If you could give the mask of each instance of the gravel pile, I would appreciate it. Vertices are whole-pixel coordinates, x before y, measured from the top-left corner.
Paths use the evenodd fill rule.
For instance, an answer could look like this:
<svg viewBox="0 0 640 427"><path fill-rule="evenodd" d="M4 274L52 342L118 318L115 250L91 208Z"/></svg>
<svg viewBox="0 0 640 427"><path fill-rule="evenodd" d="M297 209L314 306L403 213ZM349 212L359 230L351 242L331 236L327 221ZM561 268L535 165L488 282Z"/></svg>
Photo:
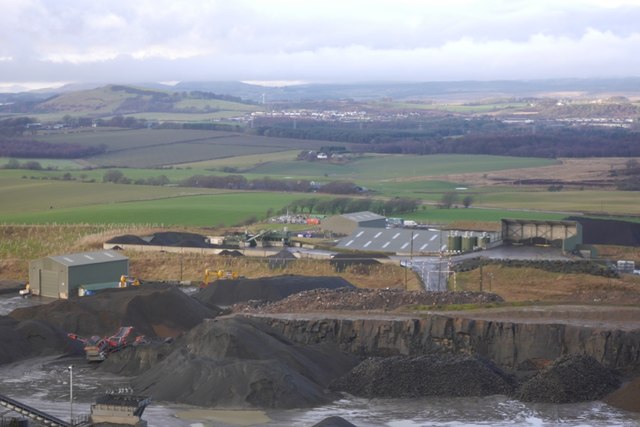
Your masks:
<svg viewBox="0 0 640 427"><path fill-rule="evenodd" d="M604 399L605 402L610 405L624 410L636 412L640 412L640 377L637 377Z"/></svg>
<svg viewBox="0 0 640 427"><path fill-rule="evenodd" d="M316 289L298 293L290 296L283 300L267 304L262 304L258 301L254 301L244 304L239 304L232 307L232 311L239 312L282 313L291 312L358 310L394 310L405 306L422 305L427 306L457 304L500 302L504 300L500 296L490 293L468 292L411 292L394 289L374 289L341 288L337 289Z"/></svg>
<svg viewBox="0 0 640 427"><path fill-rule="evenodd" d="M11 317L18 320L40 320L68 332L75 333L83 336L100 335L112 335L120 326L133 326L136 332L153 337L161 337L174 336L190 329L206 318L212 318L220 314L221 310L214 307L206 307L175 287L150 283L139 286L120 289L109 289L93 295L65 300L59 300L43 305L16 309L10 313Z"/></svg>
<svg viewBox="0 0 640 427"><path fill-rule="evenodd" d="M354 288L352 284L340 277L310 276L283 275L279 276L250 279L246 278L217 280L193 296L206 305L223 306L229 306L239 303L251 301L274 302L300 292L320 288L327 288L332 289L348 287Z"/></svg>
<svg viewBox="0 0 640 427"><path fill-rule="evenodd" d="M400 356L384 358L368 358L331 385L332 389L346 392L358 396L370 398L413 398L431 396L445 397L482 396L497 394L512 394L515 381L490 362L469 356L430 354L416 357Z"/></svg>
<svg viewBox="0 0 640 427"><path fill-rule="evenodd" d="M598 400L617 389L621 383L614 373L589 355L571 354L559 358L546 368L538 373L522 385L517 394L518 399L524 401L550 403L568 403Z"/></svg>
<svg viewBox="0 0 640 427"><path fill-rule="evenodd" d="M328 403L338 396L326 391L329 383L347 372L358 363L357 357L341 352L337 347L325 345L304 346L293 343L261 322L243 318L226 318L205 321L171 344L172 351L162 358L155 357L151 367L131 382L138 393L153 396L154 400L178 402L209 407L240 408L288 408L305 407ZM140 359L136 352L148 351L144 347L116 354L112 358L119 357L121 365L128 362L123 358Z"/></svg>

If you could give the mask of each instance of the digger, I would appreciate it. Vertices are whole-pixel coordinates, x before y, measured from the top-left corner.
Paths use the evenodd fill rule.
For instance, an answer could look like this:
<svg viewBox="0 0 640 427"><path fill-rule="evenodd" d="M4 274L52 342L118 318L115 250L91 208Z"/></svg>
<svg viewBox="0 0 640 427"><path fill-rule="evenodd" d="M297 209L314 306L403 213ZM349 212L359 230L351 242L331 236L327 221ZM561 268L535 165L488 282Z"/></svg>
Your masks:
<svg viewBox="0 0 640 427"><path fill-rule="evenodd" d="M218 279L237 279L239 276L236 271L224 270L221 269L216 271L206 268L203 281L200 287L203 288L207 287L213 280Z"/></svg>

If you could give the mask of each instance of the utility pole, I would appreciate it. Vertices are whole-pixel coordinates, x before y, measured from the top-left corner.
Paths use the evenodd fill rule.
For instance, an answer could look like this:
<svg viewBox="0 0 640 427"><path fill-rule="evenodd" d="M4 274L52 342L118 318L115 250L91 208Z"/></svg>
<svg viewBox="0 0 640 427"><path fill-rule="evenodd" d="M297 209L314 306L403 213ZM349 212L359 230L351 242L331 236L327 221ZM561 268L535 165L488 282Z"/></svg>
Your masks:
<svg viewBox="0 0 640 427"><path fill-rule="evenodd" d="M480 292L483 292L483 265L481 262L480 267Z"/></svg>
<svg viewBox="0 0 640 427"><path fill-rule="evenodd" d="M70 389L70 422L73 426L73 366L69 364L68 368L70 381L69 379Z"/></svg>

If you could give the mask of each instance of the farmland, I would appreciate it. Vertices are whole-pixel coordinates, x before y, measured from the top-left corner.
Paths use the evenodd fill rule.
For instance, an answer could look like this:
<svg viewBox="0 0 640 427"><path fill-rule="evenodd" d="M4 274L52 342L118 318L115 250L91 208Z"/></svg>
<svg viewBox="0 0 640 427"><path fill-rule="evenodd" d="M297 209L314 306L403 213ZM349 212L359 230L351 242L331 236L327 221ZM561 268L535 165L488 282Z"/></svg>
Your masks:
<svg viewBox="0 0 640 427"><path fill-rule="evenodd" d="M306 149L317 149L324 143L316 141L261 137L228 132L196 130L149 129L106 131L49 134L36 136L37 140L53 143L73 143L94 146L106 145L106 153L86 159L90 163L99 166L112 166L145 168L238 156Z"/></svg>

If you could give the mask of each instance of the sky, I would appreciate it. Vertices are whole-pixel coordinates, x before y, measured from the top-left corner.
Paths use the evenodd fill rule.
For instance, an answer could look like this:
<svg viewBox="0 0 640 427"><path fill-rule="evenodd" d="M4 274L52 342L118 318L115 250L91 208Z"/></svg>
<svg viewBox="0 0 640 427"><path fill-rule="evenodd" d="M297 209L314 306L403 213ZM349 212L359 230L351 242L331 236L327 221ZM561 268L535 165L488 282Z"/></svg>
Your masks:
<svg viewBox="0 0 640 427"><path fill-rule="evenodd" d="M113 83L200 81L305 82L330 83L380 81L526 80L552 78L629 77L640 76L640 0L171 0L0 0L0 88L47 86L69 82Z"/></svg>

